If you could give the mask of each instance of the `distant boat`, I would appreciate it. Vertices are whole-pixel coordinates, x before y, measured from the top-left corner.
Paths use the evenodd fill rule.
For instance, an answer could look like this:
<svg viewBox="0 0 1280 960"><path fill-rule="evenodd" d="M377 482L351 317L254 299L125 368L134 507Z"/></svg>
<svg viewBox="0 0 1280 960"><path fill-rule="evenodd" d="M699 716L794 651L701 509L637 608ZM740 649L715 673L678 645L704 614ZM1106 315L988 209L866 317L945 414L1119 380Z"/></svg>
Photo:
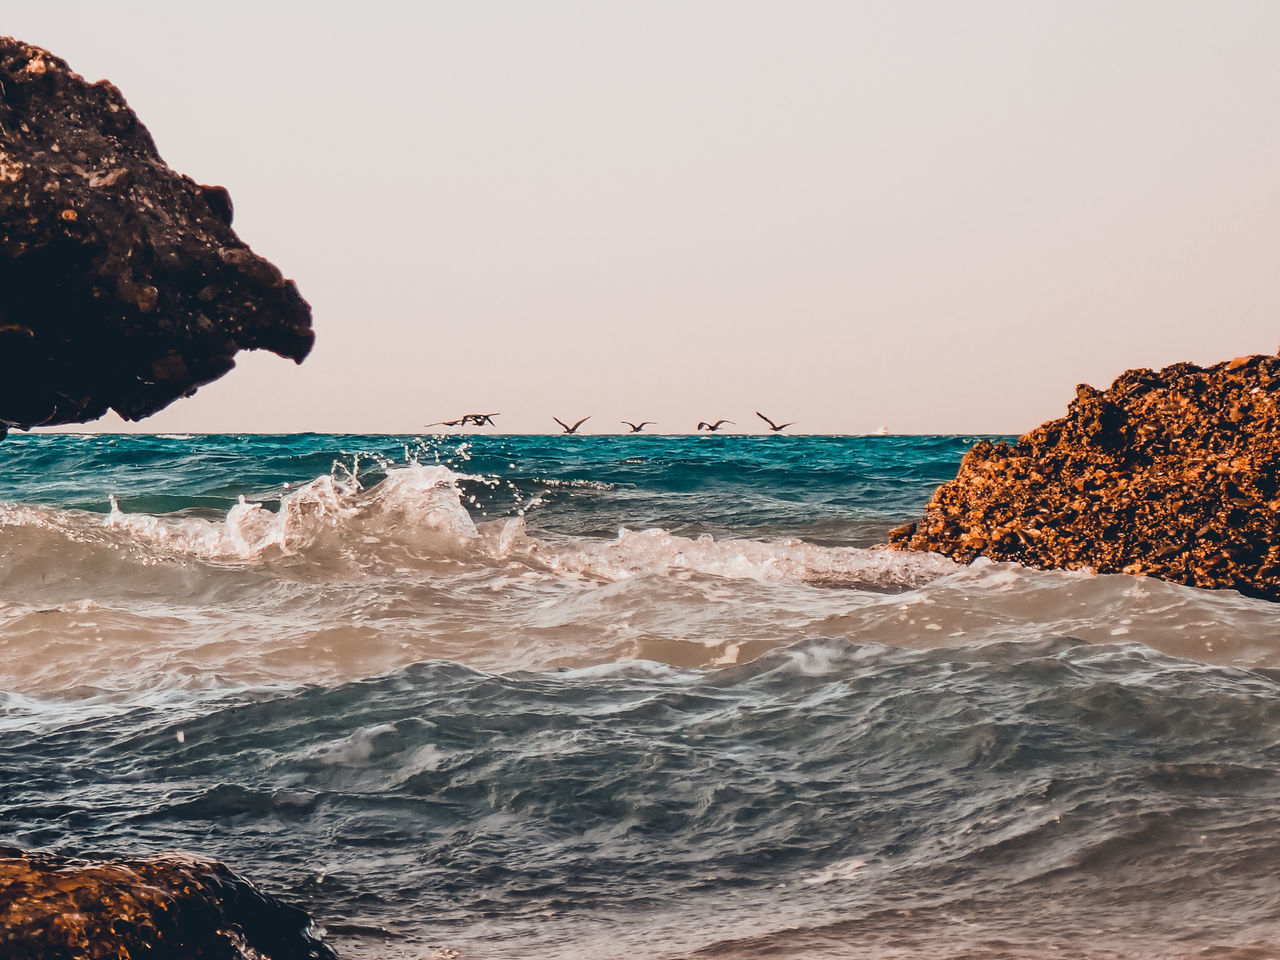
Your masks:
<svg viewBox="0 0 1280 960"><path fill-rule="evenodd" d="M875 430L872 435L879 436L886 436L889 432L887 426L882 425Z"/></svg>

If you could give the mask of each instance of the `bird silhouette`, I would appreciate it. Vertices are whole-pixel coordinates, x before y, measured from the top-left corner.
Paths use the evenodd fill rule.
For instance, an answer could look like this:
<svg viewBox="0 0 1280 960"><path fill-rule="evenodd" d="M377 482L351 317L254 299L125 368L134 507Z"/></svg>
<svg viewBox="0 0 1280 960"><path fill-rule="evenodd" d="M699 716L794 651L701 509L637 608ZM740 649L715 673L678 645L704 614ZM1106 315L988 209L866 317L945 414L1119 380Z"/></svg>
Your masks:
<svg viewBox="0 0 1280 960"><path fill-rule="evenodd" d="M773 432L778 432L789 426L794 424L794 422L776 424L767 417L758 411L756 411L756 415L767 423Z"/></svg>
<svg viewBox="0 0 1280 960"><path fill-rule="evenodd" d="M698 431L703 429L714 432L718 431L723 424L728 423L732 424L735 422L724 419L720 419L712 423L700 421L697 426Z"/></svg>
<svg viewBox="0 0 1280 960"><path fill-rule="evenodd" d="M563 428L563 432L567 434L575 434L580 426L587 420L590 419L590 416L582 418L571 426L565 423L558 418L553 416L553 419Z"/></svg>
<svg viewBox="0 0 1280 960"><path fill-rule="evenodd" d="M629 426L631 434L641 432L644 426L654 424L657 422L649 421L643 421L638 424L627 421L620 421L620 422Z"/></svg>
<svg viewBox="0 0 1280 960"><path fill-rule="evenodd" d="M475 426L494 425L492 418L501 414L498 413L482 414L474 413L465 415L462 419L464 426L468 421Z"/></svg>

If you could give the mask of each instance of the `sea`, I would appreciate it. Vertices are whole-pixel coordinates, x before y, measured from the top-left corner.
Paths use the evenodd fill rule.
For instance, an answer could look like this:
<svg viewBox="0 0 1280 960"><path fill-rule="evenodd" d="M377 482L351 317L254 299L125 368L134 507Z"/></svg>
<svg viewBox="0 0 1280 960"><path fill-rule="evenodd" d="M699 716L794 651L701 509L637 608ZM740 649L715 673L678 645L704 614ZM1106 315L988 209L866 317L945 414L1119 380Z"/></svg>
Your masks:
<svg viewBox="0 0 1280 960"><path fill-rule="evenodd" d="M1280 956L1280 618L1270 602L1128 576L1046 571L885 550L888 530L917 516L977 436L512 436L10 435L0 455L0 842L77 856L140 856L178 850L221 860L268 892L306 909L340 956L360 960L670 960L674 958L1267 958Z"/></svg>

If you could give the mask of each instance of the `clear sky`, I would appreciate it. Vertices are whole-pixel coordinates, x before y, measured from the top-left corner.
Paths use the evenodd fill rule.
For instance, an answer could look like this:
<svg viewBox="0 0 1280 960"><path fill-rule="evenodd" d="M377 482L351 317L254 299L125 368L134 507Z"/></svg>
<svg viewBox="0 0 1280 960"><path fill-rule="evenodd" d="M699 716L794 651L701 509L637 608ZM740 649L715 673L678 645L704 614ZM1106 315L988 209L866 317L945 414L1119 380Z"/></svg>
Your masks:
<svg viewBox="0 0 1280 960"><path fill-rule="evenodd" d="M239 369L132 429L163 431L405 431L471 411L499 412L503 431L536 432L591 414L583 432L617 429L620 418L658 420L660 431L689 432L699 419L730 418L754 432L757 408L806 432L1021 432L1063 413L1078 381L1104 386L1126 368L1275 352L1280 333L1280 4L1271 0L914 0L655 0L348 2L60 2L8 4L0 30L52 50L88 79L115 82L176 170L231 189L239 236L295 280L313 308L317 348L301 367L267 354L242 354Z"/></svg>

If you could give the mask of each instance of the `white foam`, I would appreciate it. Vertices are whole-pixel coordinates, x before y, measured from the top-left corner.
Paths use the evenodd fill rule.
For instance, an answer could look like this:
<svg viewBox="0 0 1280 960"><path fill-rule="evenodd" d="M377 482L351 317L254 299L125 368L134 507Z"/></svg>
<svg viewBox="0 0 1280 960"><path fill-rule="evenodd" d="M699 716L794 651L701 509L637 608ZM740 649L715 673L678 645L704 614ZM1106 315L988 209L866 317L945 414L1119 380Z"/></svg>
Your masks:
<svg viewBox="0 0 1280 960"><path fill-rule="evenodd" d="M413 465L389 471L382 482L365 492L355 475L323 475L283 496L277 513L242 497L221 522L196 518L123 513L113 496L105 527L127 533L132 540L172 553L214 559L254 559L270 553L287 554L299 553L328 531L336 532L340 537L371 536L375 541L398 531L433 530L463 541L479 535L461 500L456 481L461 477L442 465Z"/></svg>
<svg viewBox="0 0 1280 960"><path fill-rule="evenodd" d="M765 582L815 583L827 586L898 586L928 582L957 570L956 563L936 555L904 553L882 549L820 546L793 539L777 541L740 539L718 540L707 534L691 540L660 529L636 531L623 528L614 541L576 540L566 545L538 545L538 558L557 573L615 581L643 575L664 575L682 578L695 574L734 580L755 580Z"/></svg>
<svg viewBox="0 0 1280 960"><path fill-rule="evenodd" d="M401 548L393 561L399 568L432 559L471 564L516 563L542 577L615 582L643 576L661 576L680 581L696 577L888 590L922 585L959 570L956 563L936 555L850 547L824 547L796 539L779 540L686 538L661 529L634 530L623 527L614 540L580 537L536 537L528 532L523 515L477 524L467 508L459 480L484 481L437 464L413 464L386 470L383 480L366 490L354 469L336 470L286 492L275 512L243 498L221 519L126 513L113 498L109 515L101 520L91 514L14 505L0 507L0 522L55 528L74 539L111 537L116 547L142 548L144 563L162 562L173 557L194 557L223 562L302 556L307 559L338 558L361 567L391 559L387 546Z"/></svg>
<svg viewBox="0 0 1280 960"><path fill-rule="evenodd" d="M804 883L810 885L816 885L851 879L866 866L866 861L861 858L850 858L837 862L822 870L802 878Z"/></svg>
<svg viewBox="0 0 1280 960"><path fill-rule="evenodd" d="M385 723L360 728L346 737L329 743L313 751L312 757L322 764L334 766L364 766L376 755L378 738L395 733L396 728L390 724Z"/></svg>

